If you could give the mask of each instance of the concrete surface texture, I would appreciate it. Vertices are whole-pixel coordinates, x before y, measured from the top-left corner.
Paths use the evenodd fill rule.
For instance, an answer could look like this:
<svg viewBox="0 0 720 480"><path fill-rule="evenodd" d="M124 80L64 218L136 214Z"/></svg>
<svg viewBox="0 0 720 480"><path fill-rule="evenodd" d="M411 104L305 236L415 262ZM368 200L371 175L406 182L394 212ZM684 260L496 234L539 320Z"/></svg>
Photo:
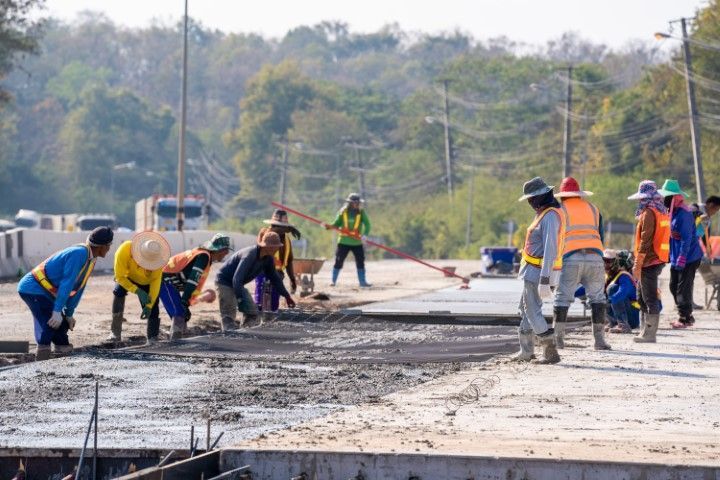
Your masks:
<svg viewBox="0 0 720 480"><path fill-rule="evenodd" d="M720 466L720 396L718 392L720 373L720 319L715 310L697 313L696 328L678 331L669 329L667 315L663 321L657 344L633 344L631 335L614 335L609 339L614 348L610 353L591 350L591 335L587 329L571 333L560 364L547 366L508 363L502 358L471 367L407 390L395 392L370 405L359 405L261 438L238 443L237 448L271 450L309 450L467 455L702 465Z"/></svg>

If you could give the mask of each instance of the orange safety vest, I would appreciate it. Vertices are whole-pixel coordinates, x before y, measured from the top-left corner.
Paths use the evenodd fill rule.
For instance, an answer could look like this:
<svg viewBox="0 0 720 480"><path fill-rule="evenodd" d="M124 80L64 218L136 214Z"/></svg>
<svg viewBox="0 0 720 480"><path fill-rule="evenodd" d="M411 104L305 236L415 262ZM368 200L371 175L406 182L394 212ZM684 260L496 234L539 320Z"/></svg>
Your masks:
<svg viewBox="0 0 720 480"><path fill-rule="evenodd" d="M651 207L648 209L653 212L655 220L655 230L653 240L653 249L655 253L661 261L667 263L669 260L670 223L670 218L668 214L662 213ZM635 237L634 254L637 259L641 238L640 223L637 224Z"/></svg>
<svg viewBox="0 0 720 480"><path fill-rule="evenodd" d="M522 253L522 259L529 264L541 268L543 259L543 257L533 257L527 250L529 243L531 232L535 229L542 219L548 212L552 211L556 212L560 219L560 225L558 235L558 249L557 256L553 264L553 270L562 270L562 261L564 246L565 229L566 227L565 217L561 210L557 208L552 207L544 210L541 214L537 215L531 224L527 229L525 244Z"/></svg>
<svg viewBox="0 0 720 480"><path fill-rule="evenodd" d="M90 246L86 244L79 244L76 246L81 246L85 247L87 254L86 262L75 280L74 286L75 288L70 293L70 297L75 296L78 292L84 288L94 268L96 259L92 256L92 252ZM47 277L45 270L45 266L48 260L61 252L57 252L57 253L40 263L39 265L32 269L31 274L40 285L54 297L57 297L58 288L51 283ZM78 287L78 282L80 283Z"/></svg>
<svg viewBox="0 0 720 480"><path fill-rule="evenodd" d="M289 262L289 258L291 250L291 244L290 240L287 235L285 235L283 248L275 252L274 256L275 266L276 270L281 271L285 270ZM281 251L283 255L281 259Z"/></svg>
<svg viewBox="0 0 720 480"><path fill-rule="evenodd" d="M195 248L176 255L171 258L163 269L163 273L176 274L180 274L197 256L202 254L210 256L208 251L201 248ZM212 262L210 258L208 263L205 267L198 281L198 283L191 297L190 304L193 305L196 303L196 297L201 294L204 285L209 275Z"/></svg>
<svg viewBox="0 0 720 480"><path fill-rule="evenodd" d="M356 237L359 236L359 229L361 221L362 211L360 211L356 214L352 230L349 229L349 218L348 213L346 208L342 213L343 219L344 232L349 232ZM343 236L352 236L341 232L340 235Z"/></svg>
<svg viewBox="0 0 720 480"><path fill-rule="evenodd" d="M594 249L603 252L603 246L600 235L600 217L598 209L589 202L578 197L573 197L562 200L561 207L566 216L565 243L563 253L564 254L583 249Z"/></svg>

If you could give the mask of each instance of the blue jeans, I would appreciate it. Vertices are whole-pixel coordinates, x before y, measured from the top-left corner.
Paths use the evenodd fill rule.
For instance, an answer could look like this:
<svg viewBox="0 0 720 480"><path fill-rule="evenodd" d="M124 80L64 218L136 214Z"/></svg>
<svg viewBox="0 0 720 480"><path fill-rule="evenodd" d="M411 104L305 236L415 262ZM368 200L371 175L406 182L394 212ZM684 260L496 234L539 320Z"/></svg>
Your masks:
<svg viewBox="0 0 720 480"><path fill-rule="evenodd" d="M69 340L68 335L69 325L65 318L58 329L54 329L48 326L48 320L52 317L54 306L54 301L43 295L35 295L20 293L21 298L28 306L34 318L34 332L37 345L49 346L51 343L57 345L69 345Z"/></svg>
<svg viewBox="0 0 720 480"><path fill-rule="evenodd" d="M574 302L574 295L578 285L584 286L586 294L591 304L606 304L605 291L605 275L604 264L601 256L594 253L582 253L578 252L563 260L563 264L554 301L554 307L568 307Z"/></svg>

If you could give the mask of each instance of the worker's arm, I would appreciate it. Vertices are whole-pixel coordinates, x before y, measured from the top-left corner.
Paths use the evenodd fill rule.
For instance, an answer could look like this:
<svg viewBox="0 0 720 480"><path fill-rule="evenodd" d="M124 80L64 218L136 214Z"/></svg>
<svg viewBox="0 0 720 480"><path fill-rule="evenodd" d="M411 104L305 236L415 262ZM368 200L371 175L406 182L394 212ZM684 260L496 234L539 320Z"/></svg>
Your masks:
<svg viewBox="0 0 720 480"><path fill-rule="evenodd" d="M544 250L540 276L540 284L549 284L551 275L556 257L558 253L558 239L559 229L561 224L559 216L556 212L552 211L545 215L541 222L541 231L543 239Z"/></svg>
<svg viewBox="0 0 720 480"><path fill-rule="evenodd" d="M283 283L275 268L274 264L274 260L272 256L267 256L261 259L264 275L268 278L275 289L279 294L281 296L285 298L289 298L290 296Z"/></svg>
<svg viewBox="0 0 720 480"><path fill-rule="evenodd" d="M639 219L640 227L640 244L638 250L638 254L645 254L653 252L653 241L656 227L655 222L655 217L652 211L646 208Z"/></svg>
<svg viewBox="0 0 720 480"><path fill-rule="evenodd" d="M154 305L158 298L160 290L162 279L162 268L152 271L150 276L149 293L149 302L146 307L150 308Z"/></svg>
<svg viewBox="0 0 720 480"><path fill-rule="evenodd" d="M679 212L677 225L678 229L679 250L679 254L676 260L676 267L681 269L685 267L687 259L694 236L695 226L691 214L683 214L687 212ZM671 233L675 236L675 231Z"/></svg>
<svg viewBox="0 0 720 480"><path fill-rule="evenodd" d="M127 291L131 293L136 293L138 288L134 283L129 280L129 265L131 257L131 248L129 243L125 244L122 244L118 249L115 255L114 262L114 269L115 281Z"/></svg>
<svg viewBox="0 0 720 480"><path fill-rule="evenodd" d="M245 284L245 279L256 261L257 249L242 258L239 261L233 276L233 288L237 298L242 298L242 290Z"/></svg>
<svg viewBox="0 0 720 480"><path fill-rule="evenodd" d="M71 299L70 294L75 285L82 270L87 260L87 252L79 249L67 255L63 267L63 276L60 282L55 300L53 311L62 312L68 305ZM71 308L74 310L74 306Z"/></svg>
<svg viewBox="0 0 720 480"><path fill-rule="evenodd" d="M288 263L286 269L289 279L291 287L294 293L297 288L297 284L295 276L293 264L294 256L292 246L290 243L290 251L288 257Z"/></svg>
<svg viewBox="0 0 720 480"><path fill-rule="evenodd" d="M370 234L371 226L368 215L363 211L361 211L361 225L362 225L361 229L362 235L366 236Z"/></svg>
<svg viewBox="0 0 720 480"><path fill-rule="evenodd" d="M598 211L599 222L598 225L598 229L601 242L604 246L604 230L603 219L602 214Z"/></svg>
<svg viewBox="0 0 720 480"><path fill-rule="evenodd" d="M186 279L183 289L182 301L189 302L197 288L199 281L203 274L205 269L210 261L210 254L201 254L196 256L191 266L192 267L189 274Z"/></svg>
<svg viewBox="0 0 720 480"><path fill-rule="evenodd" d="M623 301L629 298L635 293L637 288L635 282L631 278L626 275L621 275L617 282L618 288L614 294L608 297L609 303L613 304L618 302Z"/></svg>

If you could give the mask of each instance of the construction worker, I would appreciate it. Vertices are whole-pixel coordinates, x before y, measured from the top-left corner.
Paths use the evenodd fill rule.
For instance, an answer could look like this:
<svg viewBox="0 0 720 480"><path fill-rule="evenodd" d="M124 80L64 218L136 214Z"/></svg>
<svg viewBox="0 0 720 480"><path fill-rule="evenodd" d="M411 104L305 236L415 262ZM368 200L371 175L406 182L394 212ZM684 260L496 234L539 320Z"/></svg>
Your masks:
<svg viewBox="0 0 720 480"><path fill-rule="evenodd" d="M346 199L345 204L339 211L334 221L330 224L323 225L328 229L335 227L341 229L335 255L335 262L332 274L331 286L335 286L345 260L349 252L353 253L356 265L358 278L360 287L371 287L366 278L365 263L365 255L363 241L370 232L370 222L367 214L362 207L363 199L356 193L351 193Z"/></svg>
<svg viewBox="0 0 720 480"><path fill-rule="evenodd" d="M640 334L632 339L639 343L655 343L661 306L658 291L658 278L669 258L670 221L668 211L663 202L663 197L658 193L656 182L649 180L642 180L636 193L628 197L629 200L640 200L634 215L638 221L635 235L633 276L638 286L638 300L641 306L640 319Z"/></svg>
<svg viewBox="0 0 720 480"><path fill-rule="evenodd" d="M559 204L553 195L553 187L547 185L542 178L536 177L524 184L523 189L524 194L518 201L526 200L537 214L527 230L519 275L524 284L519 307L521 320L518 332L520 351L512 357L512 361L528 361L534 358L534 334L538 337L543 348L543 358L538 363L550 364L560 362L560 357L556 348L553 328L549 328L542 312L542 299L552 297L551 286L557 285L562 265L563 240L565 229L564 217Z"/></svg>
<svg viewBox="0 0 720 480"><path fill-rule="evenodd" d="M30 309L34 319L34 330L37 347L35 360L47 360L50 356L52 343L56 354L66 354L72 352L73 346L69 343L68 330L73 330L75 325L74 312L82 297L85 287L94 267L97 257L104 258L110 249L113 239L113 231L108 227L98 227L91 232L85 243L69 247L53 255L34 268L22 278L18 285L17 290L20 296Z"/></svg>
<svg viewBox="0 0 720 480"><path fill-rule="evenodd" d="M217 273L216 280L223 331L235 330L235 318L239 309L243 314L243 321L242 325L247 327L256 325L258 314L258 309L245 285L253 280L262 273L269 279L273 286L286 301L288 307L293 308L296 304L285 288L275 268L274 256L283 245L278 234L272 231L268 231L258 240L256 245L239 250L226 261Z"/></svg>
<svg viewBox="0 0 720 480"><path fill-rule="evenodd" d="M631 273L633 266L630 252L626 250L618 250L606 249L603 254L603 259L605 263L606 281L606 294L608 301L607 313L608 325L607 331L614 333L631 333L633 329L639 327L639 304L637 300L637 289Z"/></svg>
<svg viewBox="0 0 720 480"><path fill-rule="evenodd" d="M712 195L706 198L705 203L699 206L699 215L697 219L698 236L700 237L706 252L707 257L712 258L711 251L709 244L709 239L712 234L711 230L712 222L712 217L720 211L720 197Z"/></svg>
<svg viewBox="0 0 720 480"><path fill-rule="evenodd" d="M301 238L301 233L294 226L289 223L288 215L286 211L277 209L273 213L271 219L262 221L270 226L259 230L258 240L268 231L273 231L278 234L283 245L274 256L275 268L279 277L283 279L286 271L289 278L292 295L297 291L297 285L293 267L293 258L292 244L288 234L290 233L297 239ZM279 306L279 294L272 286L269 280L262 273L255 278L255 302L259 310L263 311L263 303L268 303L267 307L269 311L274 312L278 310ZM267 296L269 301L263 302L263 299Z"/></svg>
<svg viewBox="0 0 720 480"><path fill-rule="evenodd" d="M693 300L694 278L703 257L703 253L698 235L694 216L684 199L690 196L680 189L679 181L672 179L667 179L658 193L664 197L664 206L670 210L670 238L669 242L670 252L670 290L674 298L680 318L671 323L672 329L681 329L693 325L695 321L693 315Z"/></svg>
<svg viewBox="0 0 720 480"><path fill-rule="evenodd" d="M572 177L567 177L562 180L559 192L554 196L561 201L561 209L565 217L566 227L564 242L562 268L555 295L553 313L553 325L556 337L557 348L564 349L564 338L569 307L573 303L575 291L579 283L583 286L591 307L591 318L595 350L608 350L612 348L604 340L604 327L606 310L605 283L605 272L603 258L603 227L602 216L597 208L586 199L593 193L581 190L577 181Z"/></svg>
<svg viewBox="0 0 720 480"><path fill-rule="evenodd" d="M172 257L163 270L163 281L160 291L160 298L168 314L172 319L170 334L171 339L180 339L191 317L190 306L198 303L207 299L211 301L215 299L215 293L212 289L202 290L206 281L213 263L222 261L230 250L230 237L221 233L217 233L208 241L199 247L185 251Z"/></svg>
<svg viewBox="0 0 720 480"><path fill-rule="evenodd" d="M124 301L128 292L137 294L142 310L141 319L147 319L146 335L148 344L154 344L158 339L160 322L158 301L162 278L163 269L168 262L171 252L169 244L161 234L153 231L144 231L134 235L131 240L126 241L121 244L115 254L114 264L115 286L113 290L114 295L111 334L107 341L116 342L121 341L123 313L116 310L121 304L124 309Z"/></svg>

